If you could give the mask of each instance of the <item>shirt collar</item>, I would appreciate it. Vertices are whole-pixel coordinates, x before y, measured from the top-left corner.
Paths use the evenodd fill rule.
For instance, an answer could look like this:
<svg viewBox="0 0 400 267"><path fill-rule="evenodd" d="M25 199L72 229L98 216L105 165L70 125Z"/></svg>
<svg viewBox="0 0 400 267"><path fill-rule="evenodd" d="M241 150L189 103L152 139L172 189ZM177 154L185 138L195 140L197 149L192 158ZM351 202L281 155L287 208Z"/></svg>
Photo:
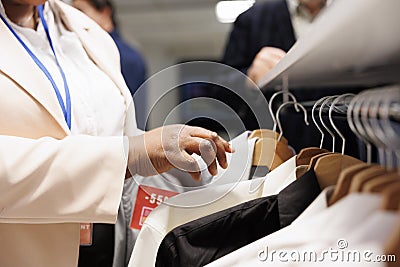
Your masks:
<svg viewBox="0 0 400 267"><path fill-rule="evenodd" d="M260 179L254 179L251 185L250 191L253 192L259 189L259 187L263 186L262 193L263 196L266 196L278 194L281 190L281 187L284 186L285 187L291 183L296 179L294 173L293 175L293 171L296 167L295 155L293 157L283 163L269 173L264 177Z"/></svg>
<svg viewBox="0 0 400 267"><path fill-rule="evenodd" d="M301 17L311 22L316 17L311 15L307 8L302 5L299 1L300 0L286 0L287 2L288 8L290 13L292 17L295 16ZM333 0L327 0L325 6L326 6L330 5Z"/></svg>
<svg viewBox="0 0 400 267"><path fill-rule="evenodd" d="M297 0L286 0L288 5L289 11L292 17L295 16L303 17L304 18L310 21L312 21L313 17L305 7Z"/></svg>

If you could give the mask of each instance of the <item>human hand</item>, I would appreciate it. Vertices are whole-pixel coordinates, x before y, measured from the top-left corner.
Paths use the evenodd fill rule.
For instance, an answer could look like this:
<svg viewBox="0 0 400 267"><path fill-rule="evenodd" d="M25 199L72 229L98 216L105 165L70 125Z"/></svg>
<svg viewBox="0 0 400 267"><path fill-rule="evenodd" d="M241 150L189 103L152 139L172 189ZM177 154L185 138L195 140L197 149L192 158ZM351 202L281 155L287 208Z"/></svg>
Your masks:
<svg viewBox="0 0 400 267"><path fill-rule="evenodd" d="M258 53L252 63L252 64L248 70L247 74L249 78L257 84L258 84L263 77L286 55L286 52L278 48L272 47L263 47Z"/></svg>
<svg viewBox="0 0 400 267"><path fill-rule="evenodd" d="M190 154L196 153L201 156L206 163L209 171L213 176L217 174L217 159L219 164L223 168L227 168L226 152L232 153L233 151L229 143L217 135L216 133L202 128L183 125L171 125L158 128L145 133L139 136L129 137L129 144L128 167L131 174L138 174L142 176L150 176L167 171L174 167L189 172L195 181L200 179L200 169L196 161Z"/></svg>

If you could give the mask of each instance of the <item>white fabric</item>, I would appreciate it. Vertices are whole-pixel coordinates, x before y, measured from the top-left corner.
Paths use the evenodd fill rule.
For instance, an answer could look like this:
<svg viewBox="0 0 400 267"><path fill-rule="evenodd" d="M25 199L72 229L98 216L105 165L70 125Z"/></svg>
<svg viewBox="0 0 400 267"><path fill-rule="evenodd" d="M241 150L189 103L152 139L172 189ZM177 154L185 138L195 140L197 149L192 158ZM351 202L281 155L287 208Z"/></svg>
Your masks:
<svg viewBox="0 0 400 267"><path fill-rule="evenodd" d="M295 156L276 168L265 177L256 179L256 181L250 180L237 183L217 186L181 194L168 200L167 203L162 204L154 210L146 220L138 237L129 263L129 267L154 266L158 248L166 234L173 229L178 226L188 222L231 207L250 200L279 193L279 189L283 186L288 185L296 179L293 171L296 167ZM256 188L253 187L256 183Z"/></svg>
<svg viewBox="0 0 400 267"><path fill-rule="evenodd" d="M233 139L230 143L235 150L235 153L230 154L230 153L227 154L228 168L225 170L218 165L218 174L212 178L212 186L237 182L243 180L248 180L250 175L253 157L254 147L257 138L247 139L251 133L250 131L246 131ZM203 165L202 178L209 176L209 174L204 162L203 160Z"/></svg>
<svg viewBox="0 0 400 267"><path fill-rule="evenodd" d="M292 24L296 39L298 39L304 35L305 35L308 30L309 30L310 26L315 18L315 16L312 16L308 10L304 6L300 5L299 0L286 0L290 15ZM329 6L333 0L327 0L324 8Z"/></svg>
<svg viewBox="0 0 400 267"><path fill-rule="evenodd" d="M317 240L295 249L301 252L312 251L317 253L317 255L322 255L322 252L331 248L340 252L342 251L345 253L351 251L360 252L360 264L363 263L368 266L368 260L364 252L373 250L365 244L368 243L373 243L382 247L387 242L394 230L398 222L398 214L393 212L389 212L378 210L366 216L365 220L358 223L354 223L353 226L358 224L358 227L352 229L344 227L343 233L340 228L332 228L331 224L327 226L329 230L328 233L335 233L335 235L327 235L322 232L322 236ZM343 262L347 264L353 263L357 263L358 259L352 255L345 254L345 258L339 258L335 261L338 267ZM300 263L292 263L291 266L319 266L317 262L310 265L310 262L302 262ZM344 240L346 243L346 248L339 248L339 240ZM330 263L331 259L326 259L323 263ZM352 223L352 218L347 218L348 222ZM383 255L374 253L375 254L370 256Z"/></svg>
<svg viewBox="0 0 400 267"><path fill-rule="evenodd" d="M106 74L98 68L88 56L76 34L70 31L66 30L62 22L56 22L53 12L57 12L56 8L52 7L52 13L49 6L52 2L46 2L44 9L45 18L48 25L54 48L58 59L66 76L70 91L72 112L72 121L71 134L83 134L101 136L122 136L124 127L126 106L125 107L124 99L118 88ZM18 35L45 66L52 76L56 84L65 103L65 93L63 80L56 62L44 29L40 21L37 30L21 27L8 20ZM6 17L4 9L0 1L1 7L0 12Z"/></svg>
<svg viewBox="0 0 400 267"><path fill-rule="evenodd" d="M317 215L307 219L303 218L301 222L291 224L291 225L235 251L213 262L206 266L264 266L271 262L271 256L264 261L259 260L258 256L261 251L265 251L267 245L269 253L274 250L278 251L282 250L286 251L290 251L301 247L312 251L319 248L318 242L331 241L338 240L354 229L354 225L359 225L373 212L379 209L381 200L380 196L367 194L351 194L331 207L322 211ZM288 263L280 262L275 256L273 264L275 266L283 265L288 266ZM320 202L324 199L319 198L315 201ZM322 194L326 195L326 191ZM309 262L304 266L308 266Z"/></svg>
<svg viewBox="0 0 400 267"><path fill-rule="evenodd" d="M387 267L386 262L379 261L376 257L381 255L385 255L383 247L379 242L372 242L360 244L351 248L352 251L369 252L365 255L365 259L361 258L363 260L357 261L347 261L335 262L324 264L324 267L366 267L364 266L371 267ZM311 265L303 265L306 267ZM315 264L314 267L319 265Z"/></svg>
<svg viewBox="0 0 400 267"><path fill-rule="evenodd" d="M399 219L399 214L395 212L384 211L382 210L378 210L369 216L367 220L358 228L353 230L350 235L346 236L347 241L351 244L359 244L372 242L385 243L390 237L398 223Z"/></svg>
<svg viewBox="0 0 400 267"><path fill-rule="evenodd" d="M308 31L313 20L313 17L309 14L305 8L299 8L299 0L287 0L287 3L291 17L291 20L296 39L298 39Z"/></svg>

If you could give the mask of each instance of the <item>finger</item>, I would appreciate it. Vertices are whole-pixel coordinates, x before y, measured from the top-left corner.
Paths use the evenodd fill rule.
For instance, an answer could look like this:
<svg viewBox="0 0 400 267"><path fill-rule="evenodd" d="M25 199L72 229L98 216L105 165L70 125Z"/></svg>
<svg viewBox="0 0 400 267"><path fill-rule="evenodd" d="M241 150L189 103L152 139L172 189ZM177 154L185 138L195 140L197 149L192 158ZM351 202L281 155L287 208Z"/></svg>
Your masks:
<svg viewBox="0 0 400 267"><path fill-rule="evenodd" d="M230 143L224 140L225 141L224 143L225 151L229 152L230 153L234 153L235 151L235 150Z"/></svg>
<svg viewBox="0 0 400 267"><path fill-rule="evenodd" d="M269 72L271 69L276 63L274 63L275 61L276 60L270 57L259 57L254 63L254 68L259 71L263 73Z"/></svg>
<svg viewBox="0 0 400 267"><path fill-rule="evenodd" d="M274 66L283 58L279 55L271 54L264 54L266 55L262 55L259 59L264 65L270 67L271 65Z"/></svg>
<svg viewBox="0 0 400 267"><path fill-rule="evenodd" d="M228 166L226 156L226 144L227 142L221 138L217 138L215 141L216 149L216 156L219 164L222 168L226 169ZM233 149L229 149L230 145L228 142L228 148L230 152Z"/></svg>
<svg viewBox="0 0 400 267"><path fill-rule="evenodd" d="M265 64L274 66L278 62L286 55L286 53L276 52L267 52L269 53L264 53L259 55L258 60L264 63ZM273 63L275 64L272 64Z"/></svg>
<svg viewBox="0 0 400 267"><path fill-rule="evenodd" d="M183 160L180 165L181 169L188 172L192 172L195 173L200 172L200 168L196 160L190 155L185 151L180 152L183 156Z"/></svg>
<svg viewBox="0 0 400 267"><path fill-rule="evenodd" d="M220 136L219 135L216 139L216 142L221 143L223 148L224 148L225 151L230 153L234 153L235 150L234 149L231 145L230 143Z"/></svg>
<svg viewBox="0 0 400 267"><path fill-rule="evenodd" d="M192 144L187 147L191 150L186 150L190 153L194 153L198 154L197 145L198 144L206 145L208 143L203 143L204 141L196 138L200 137L208 139L207 136L210 136L213 142L216 147L216 153L218 161L222 168L227 168L226 152L234 153L234 151L230 144L225 140L219 136L214 132L198 127L191 127L192 133L192 140L195 142L189 142ZM200 151L200 154L206 162L209 167L214 159L214 155L209 153L212 151L210 146L208 151L206 146L203 151ZM210 173L214 173L214 168L212 165ZM203 153L206 152L206 155Z"/></svg>
<svg viewBox="0 0 400 267"><path fill-rule="evenodd" d="M259 54L263 55L267 54L271 54L282 57L286 55L286 52L283 50L279 48L275 47L264 47L260 50Z"/></svg>
<svg viewBox="0 0 400 267"><path fill-rule="evenodd" d="M191 133L191 136L194 137L199 137L212 140L215 142L220 142L224 145L223 146L227 152L233 153L234 151L230 144L225 140L221 137L215 132L199 127L190 127L194 129L194 133Z"/></svg>
<svg viewBox="0 0 400 267"><path fill-rule="evenodd" d="M189 154L194 153L195 153L201 156L204 161L209 169L212 175L216 175L217 173L216 163L215 163L217 151L217 146L215 142L213 140L196 137L191 137L190 142L188 142L188 149L186 150ZM210 166L212 165L214 161L215 166Z"/></svg>
<svg viewBox="0 0 400 267"><path fill-rule="evenodd" d="M206 139L202 139L200 142L200 150L201 156L206 163L208 167L210 174L214 176L218 174L217 165L216 161L217 147L216 143L212 140Z"/></svg>
<svg viewBox="0 0 400 267"><path fill-rule="evenodd" d="M218 174L218 170L216 160L212 161L208 166L208 170L209 172L212 176L216 176Z"/></svg>
<svg viewBox="0 0 400 267"><path fill-rule="evenodd" d="M218 174L217 165L216 160L217 146L213 140L201 138L199 137L191 137L189 142L187 142L186 149L187 154L191 154L195 153L201 156L201 157L206 164L210 174L214 176Z"/></svg>
<svg viewBox="0 0 400 267"><path fill-rule="evenodd" d="M222 168L226 169L228 165L226 157L226 150L232 151L230 144L220 137L215 138L214 140L197 138L198 137L193 137L194 141L199 143L200 151L201 156L207 164L209 170L212 175L217 175L218 171L217 166L215 159L217 158L219 164Z"/></svg>
<svg viewBox="0 0 400 267"><path fill-rule="evenodd" d="M201 173L199 172L189 172L189 173L194 180L198 182L201 180Z"/></svg>
<svg viewBox="0 0 400 267"><path fill-rule="evenodd" d="M189 155L193 154L194 153L200 155L201 155L200 145L203 140L205 140L205 139L198 137L191 137L187 138L187 141L182 144L181 145L181 149L185 150Z"/></svg>
<svg viewBox="0 0 400 267"><path fill-rule="evenodd" d="M283 58L287 53L281 49L278 48L274 48L272 52L272 54L280 58Z"/></svg>
<svg viewBox="0 0 400 267"><path fill-rule="evenodd" d="M187 130L189 131L189 135L193 137L200 137L206 139L212 139L212 140L218 137L218 134L215 132L199 127L186 126L188 127Z"/></svg>
<svg viewBox="0 0 400 267"><path fill-rule="evenodd" d="M201 175L200 168L198 164L195 159L191 156L185 151L182 152L187 162L187 168L185 169L192 177L195 181L200 181L201 179Z"/></svg>
<svg viewBox="0 0 400 267"><path fill-rule="evenodd" d="M271 57L270 62L269 60L270 67L271 69L279 63L279 61L283 58L277 57Z"/></svg>

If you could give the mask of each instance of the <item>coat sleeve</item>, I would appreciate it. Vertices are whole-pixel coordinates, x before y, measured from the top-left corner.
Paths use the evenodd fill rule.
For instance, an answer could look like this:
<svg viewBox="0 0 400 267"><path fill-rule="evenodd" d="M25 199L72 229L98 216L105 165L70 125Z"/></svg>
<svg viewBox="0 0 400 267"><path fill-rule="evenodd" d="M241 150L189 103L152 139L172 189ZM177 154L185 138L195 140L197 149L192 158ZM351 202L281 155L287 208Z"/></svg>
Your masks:
<svg viewBox="0 0 400 267"><path fill-rule="evenodd" d="M78 135L79 136L69 136L59 140L48 137L37 139L31 139L9 136L0 136L0 223L50 223L73 222L91 222L114 223L116 219L124 182L127 160L127 138L121 137L98 137Z"/></svg>

